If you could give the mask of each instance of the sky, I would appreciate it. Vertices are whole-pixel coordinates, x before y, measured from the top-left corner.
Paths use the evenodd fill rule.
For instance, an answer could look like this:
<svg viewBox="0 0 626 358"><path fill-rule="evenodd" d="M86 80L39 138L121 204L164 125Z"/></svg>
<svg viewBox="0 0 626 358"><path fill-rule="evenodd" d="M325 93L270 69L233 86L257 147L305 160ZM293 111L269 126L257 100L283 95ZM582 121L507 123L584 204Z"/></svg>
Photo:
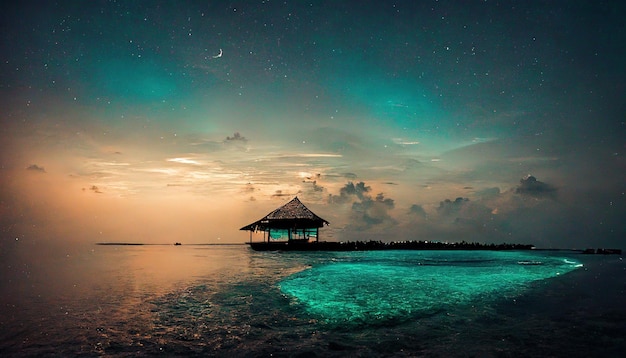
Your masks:
<svg viewBox="0 0 626 358"><path fill-rule="evenodd" d="M0 218L3 254L100 242L184 243L227 243L248 241L248 233L238 230L297 196L310 209L331 223L321 231L321 240L417 240L525 243L548 248L624 247L626 232L626 88L626 6L618 1L255 1L35 1L3 2L0 6Z"/></svg>

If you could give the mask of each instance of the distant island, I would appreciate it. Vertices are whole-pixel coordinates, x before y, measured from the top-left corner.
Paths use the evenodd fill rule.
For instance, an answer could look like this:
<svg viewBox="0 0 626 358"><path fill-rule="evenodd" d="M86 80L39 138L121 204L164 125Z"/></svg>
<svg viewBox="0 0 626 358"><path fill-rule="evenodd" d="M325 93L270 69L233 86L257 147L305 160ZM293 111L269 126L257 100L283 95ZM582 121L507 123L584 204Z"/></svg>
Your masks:
<svg viewBox="0 0 626 358"><path fill-rule="evenodd" d="M291 241L261 242L250 242L246 243L255 251L364 251L387 250L472 250L495 251L518 250L554 250L552 249L537 249L533 244L511 244L507 243L497 244L486 244L474 242L467 242L463 241L459 242L451 243L432 241L405 241L395 242L369 241L325 242L326 241L314 242L310 242L306 240L289 240ZM608 249L598 248L597 250L591 249L579 250L571 249L571 251L576 251L585 254L618 255L622 254L622 249Z"/></svg>
<svg viewBox="0 0 626 358"><path fill-rule="evenodd" d="M329 242L310 242L306 240L289 240L291 241L269 242L250 242L248 243L253 250L260 251L363 251L386 250L491 250L495 251L508 250L530 250L535 249L535 246L530 244L485 244L473 242L466 242L450 243L431 241L403 241L397 242L367 241Z"/></svg>

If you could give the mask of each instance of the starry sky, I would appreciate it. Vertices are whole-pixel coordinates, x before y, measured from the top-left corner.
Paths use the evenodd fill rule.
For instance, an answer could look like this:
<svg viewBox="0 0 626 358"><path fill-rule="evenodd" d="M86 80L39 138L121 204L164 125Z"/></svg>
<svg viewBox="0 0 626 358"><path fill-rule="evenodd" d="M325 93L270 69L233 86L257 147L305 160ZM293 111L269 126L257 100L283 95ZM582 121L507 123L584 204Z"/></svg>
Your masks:
<svg viewBox="0 0 626 358"><path fill-rule="evenodd" d="M626 6L619 1L253 1L33 1L1 3L0 121L0 206L3 252L94 242L194 243L247 242L249 234L238 230L295 197L332 224L321 232L324 240L421 240L531 243L546 248L624 247L626 202L626 60Z"/></svg>

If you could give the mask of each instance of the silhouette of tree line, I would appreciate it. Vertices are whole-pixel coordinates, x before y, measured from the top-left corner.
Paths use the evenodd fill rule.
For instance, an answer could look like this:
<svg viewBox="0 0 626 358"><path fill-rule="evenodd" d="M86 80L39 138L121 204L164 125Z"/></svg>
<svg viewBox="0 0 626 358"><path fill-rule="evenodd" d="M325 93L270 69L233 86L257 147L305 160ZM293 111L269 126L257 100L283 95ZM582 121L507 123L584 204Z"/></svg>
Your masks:
<svg viewBox="0 0 626 358"><path fill-rule="evenodd" d="M497 244L486 244L475 242L468 242L464 241L452 243L432 241L411 241L389 242L371 240L369 241L326 242L297 242L293 241L289 242L263 243L251 243L253 249L257 250L314 251L362 251L385 250L490 250L494 251L507 250L530 250L536 247L530 244L511 244L507 243Z"/></svg>

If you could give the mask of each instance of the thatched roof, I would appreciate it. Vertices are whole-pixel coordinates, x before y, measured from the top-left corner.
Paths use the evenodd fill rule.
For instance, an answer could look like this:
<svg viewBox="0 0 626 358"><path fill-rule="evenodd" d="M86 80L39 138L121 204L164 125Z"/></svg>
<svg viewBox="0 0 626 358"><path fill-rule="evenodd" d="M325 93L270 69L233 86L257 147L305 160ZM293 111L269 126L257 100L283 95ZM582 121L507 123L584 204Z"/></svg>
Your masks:
<svg viewBox="0 0 626 358"><path fill-rule="evenodd" d="M254 231L272 229L300 229L319 228L329 224L329 222L316 215L303 204L296 197L279 208L273 211L261 219L253 223L243 227L240 230Z"/></svg>

